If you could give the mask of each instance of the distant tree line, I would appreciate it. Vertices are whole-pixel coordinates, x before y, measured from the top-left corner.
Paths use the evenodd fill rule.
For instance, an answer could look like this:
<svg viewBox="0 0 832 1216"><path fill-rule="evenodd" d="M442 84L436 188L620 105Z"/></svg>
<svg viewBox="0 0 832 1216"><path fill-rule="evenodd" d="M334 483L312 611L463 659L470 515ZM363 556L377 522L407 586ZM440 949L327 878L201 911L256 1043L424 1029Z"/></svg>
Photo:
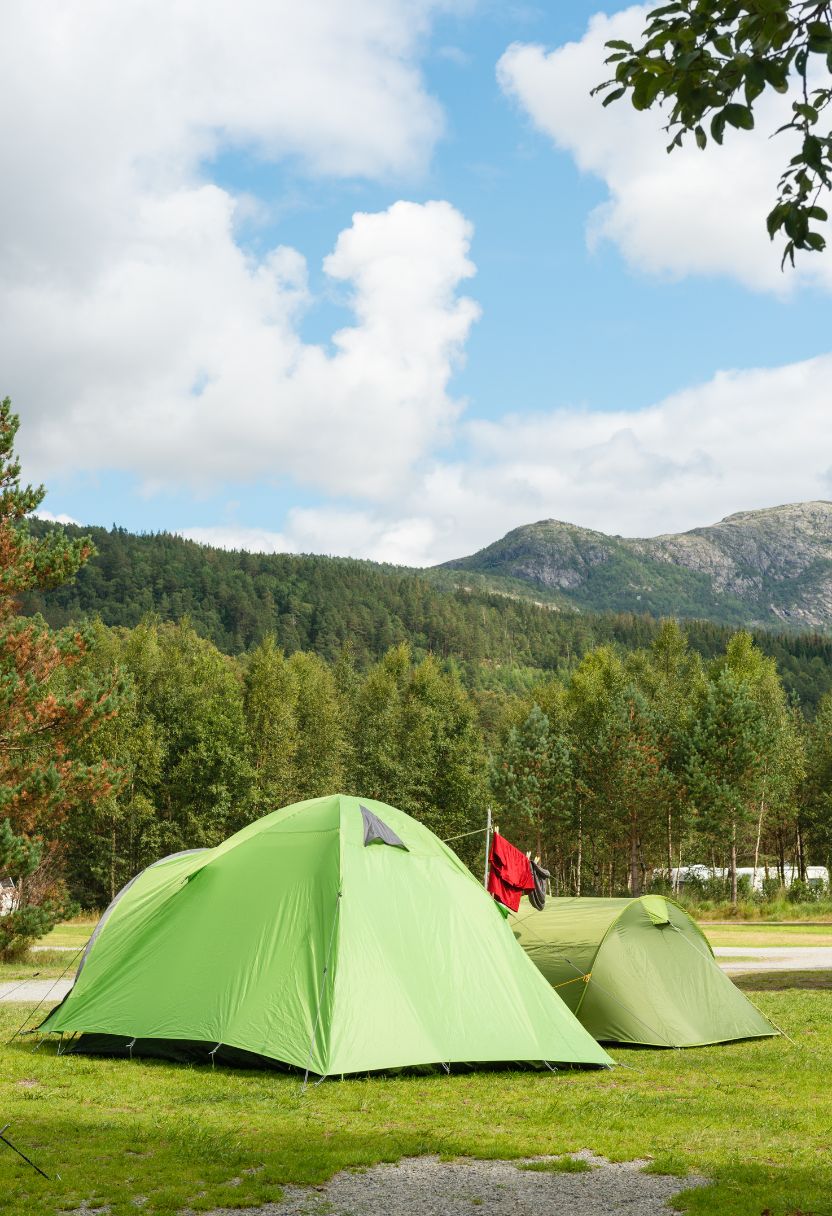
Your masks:
<svg viewBox="0 0 832 1216"><path fill-rule="evenodd" d="M763 654L746 631L735 634L722 652L706 663L691 649L676 621L665 621L650 647L621 655L609 646L592 650L566 680L543 681L508 710L501 738L491 752L491 783L506 832L522 847L539 853L562 893L610 895L669 885L673 868L703 862L728 872L728 895L736 903L738 865L756 865L779 885L792 866L804 880L809 862L828 865L832 850L832 696L827 694L810 722L786 694L774 660Z"/></svg>
<svg viewBox="0 0 832 1216"><path fill-rule="evenodd" d="M359 672L347 648L333 664L306 650L287 655L270 636L242 657L226 656L185 623L148 620L131 630L95 626L93 646L82 662L96 686L118 676L124 689L119 713L107 719L82 748L84 764L115 767L123 778L93 804L82 801L68 811L60 835L70 893L87 906L102 906L138 870L168 852L216 844L249 821L287 803L339 790L391 802L428 824L442 838L461 837L455 847L478 872L482 859L482 834L488 804L506 835L544 860L559 893L608 895L646 889L675 868L696 862L728 868L730 896L737 898L736 867L754 864L781 880L792 865L803 875L810 863L828 864L832 849L832 696L826 696L810 722L786 694L775 664L744 631L731 636L725 649L707 662L691 647L676 621L665 621L650 646L623 653L608 644L591 650L570 673L539 680L527 694L503 694L495 704L481 701L434 655L416 659L406 642L393 647L365 672Z"/></svg>
<svg viewBox="0 0 832 1216"><path fill-rule="evenodd" d="M87 906L104 906L130 877L159 857L187 848L214 846L250 821L294 801L340 791L391 801L447 838L483 823L488 796L486 751L474 704L456 677L430 656L415 663L406 644L394 647L366 673L360 676L346 651L333 666L311 652L298 651L288 657L269 636L241 660L230 658L196 633L190 624L148 621L132 630L96 629L96 646L87 660L97 679L116 669L127 686L119 712L85 746L88 763L104 757L123 774L123 782L94 804L78 803L67 815L60 831L71 895ZM469 837L459 853L471 861L483 844Z"/></svg>

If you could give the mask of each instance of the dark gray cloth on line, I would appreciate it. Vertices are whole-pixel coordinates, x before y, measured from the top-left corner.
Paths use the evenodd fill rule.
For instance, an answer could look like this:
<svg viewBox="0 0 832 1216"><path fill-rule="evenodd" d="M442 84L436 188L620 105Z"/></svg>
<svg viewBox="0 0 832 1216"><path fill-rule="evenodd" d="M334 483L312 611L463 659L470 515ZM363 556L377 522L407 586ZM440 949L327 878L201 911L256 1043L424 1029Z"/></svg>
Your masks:
<svg viewBox="0 0 832 1216"><path fill-rule="evenodd" d="M535 886L534 890L530 892L528 897L530 902L535 909L540 911L544 910L546 897L546 881L550 876L550 872L538 864L530 857L530 863Z"/></svg>
<svg viewBox="0 0 832 1216"><path fill-rule="evenodd" d="M393 830L369 809L362 805L360 806L364 827L364 845L366 846L374 842L379 842L408 851L404 843Z"/></svg>

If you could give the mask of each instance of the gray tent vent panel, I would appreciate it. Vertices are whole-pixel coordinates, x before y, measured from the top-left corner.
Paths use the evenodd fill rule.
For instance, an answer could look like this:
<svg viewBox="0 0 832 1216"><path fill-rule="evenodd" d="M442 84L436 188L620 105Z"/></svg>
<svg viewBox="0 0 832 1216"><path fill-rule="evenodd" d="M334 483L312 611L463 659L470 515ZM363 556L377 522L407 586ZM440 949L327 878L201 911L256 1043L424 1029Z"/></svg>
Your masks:
<svg viewBox="0 0 832 1216"><path fill-rule="evenodd" d="M370 810L361 804L360 808L363 820L364 830L364 846L379 842L408 851L406 845L392 829Z"/></svg>

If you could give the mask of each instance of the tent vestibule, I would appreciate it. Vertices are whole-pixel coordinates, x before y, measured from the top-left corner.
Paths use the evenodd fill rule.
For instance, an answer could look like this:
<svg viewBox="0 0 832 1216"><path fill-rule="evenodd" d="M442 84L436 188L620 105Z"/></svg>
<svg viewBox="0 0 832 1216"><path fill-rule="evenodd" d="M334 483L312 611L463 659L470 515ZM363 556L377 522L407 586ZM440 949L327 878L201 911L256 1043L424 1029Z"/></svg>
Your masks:
<svg viewBox="0 0 832 1216"><path fill-rule="evenodd" d="M515 936L538 968L587 1030L600 1042L678 1047L699 1046L778 1033L719 967L707 939L689 915L673 901L655 894L634 898L552 898L539 913L525 899L510 920Z"/></svg>

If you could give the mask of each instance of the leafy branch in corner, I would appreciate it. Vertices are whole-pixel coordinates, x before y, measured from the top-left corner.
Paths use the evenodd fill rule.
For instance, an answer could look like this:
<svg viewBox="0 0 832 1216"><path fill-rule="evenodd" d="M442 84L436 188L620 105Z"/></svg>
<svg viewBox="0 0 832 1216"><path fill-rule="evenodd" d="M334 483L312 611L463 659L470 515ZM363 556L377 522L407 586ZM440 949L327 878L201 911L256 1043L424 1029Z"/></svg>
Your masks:
<svg viewBox="0 0 832 1216"><path fill-rule="evenodd" d="M794 90L791 118L775 132L794 131L800 138L800 148L789 160L779 180L776 203L766 218L770 238L782 232L786 239L781 265L794 264L796 251L823 251L827 241L817 226L826 223L829 215L819 201L832 187L832 131L825 116L832 101L832 91L824 73L832 74L832 0L678 0L650 11L640 46L618 39L608 41L607 65L614 65L614 75L591 90L594 95L602 94L604 107L628 95L637 111L649 109L656 102L669 104L669 152L682 146L685 136L692 135L699 149L706 148L709 138L721 145L727 125L744 131L754 128L754 103L769 88L782 95Z"/></svg>

